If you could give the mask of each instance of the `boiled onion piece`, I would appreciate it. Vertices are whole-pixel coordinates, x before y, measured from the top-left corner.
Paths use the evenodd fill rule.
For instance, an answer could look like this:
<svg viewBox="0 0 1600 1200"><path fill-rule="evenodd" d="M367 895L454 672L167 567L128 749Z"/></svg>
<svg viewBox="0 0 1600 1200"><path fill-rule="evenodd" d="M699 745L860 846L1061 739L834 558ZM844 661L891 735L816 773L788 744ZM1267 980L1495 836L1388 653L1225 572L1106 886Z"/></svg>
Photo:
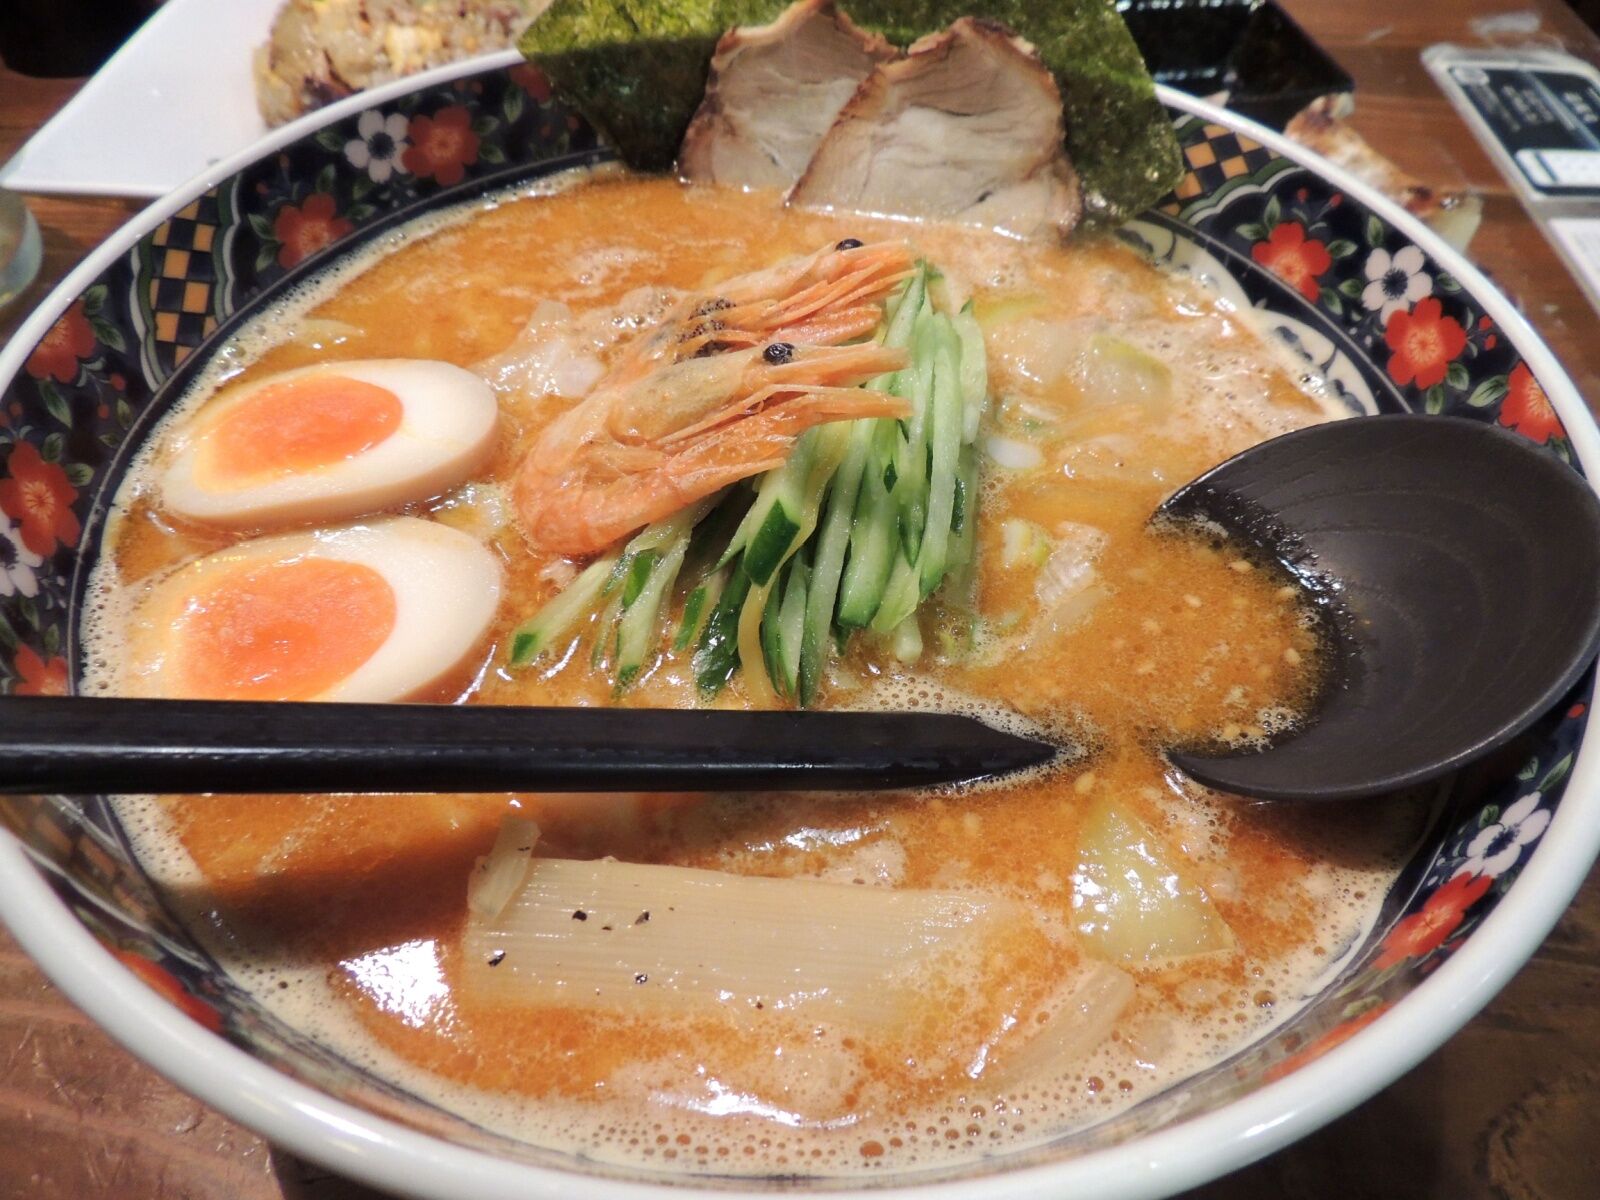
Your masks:
<svg viewBox="0 0 1600 1200"><path fill-rule="evenodd" d="M1159 841L1137 816L1108 796L1091 803L1080 828L1077 862L1072 875L1073 925L1085 949L1105 960L1142 965L1165 959L1230 950L1235 938L1203 890L1184 877Z"/></svg>
<svg viewBox="0 0 1600 1200"><path fill-rule="evenodd" d="M984 1081L1008 1090L1033 1080L1050 1080L1065 1074L1106 1040L1134 997L1135 984L1128 972L1103 961L1085 960L1080 969L1069 977L1050 1002L1045 1019L1037 1025L1037 1033L1000 1063L997 1072Z"/></svg>

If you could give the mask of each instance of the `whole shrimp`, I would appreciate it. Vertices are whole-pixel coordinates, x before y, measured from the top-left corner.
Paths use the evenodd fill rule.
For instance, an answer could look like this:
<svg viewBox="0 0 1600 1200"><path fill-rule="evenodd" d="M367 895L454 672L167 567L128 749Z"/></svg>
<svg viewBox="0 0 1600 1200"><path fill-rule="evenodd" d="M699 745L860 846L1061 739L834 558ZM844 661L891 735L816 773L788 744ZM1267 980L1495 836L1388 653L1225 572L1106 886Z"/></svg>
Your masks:
<svg viewBox="0 0 1600 1200"><path fill-rule="evenodd" d="M904 400L855 385L906 365L905 352L870 343L840 345L873 331L882 316L881 302L912 270L910 255L904 245L849 242L724 282L713 295L684 300L660 324L631 343L586 398L546 426L526 453L514 481L513 500L524 534L537 549L583 557L734 482L782 465L799 434L816 425L838 420L906 415Z"/></svg>

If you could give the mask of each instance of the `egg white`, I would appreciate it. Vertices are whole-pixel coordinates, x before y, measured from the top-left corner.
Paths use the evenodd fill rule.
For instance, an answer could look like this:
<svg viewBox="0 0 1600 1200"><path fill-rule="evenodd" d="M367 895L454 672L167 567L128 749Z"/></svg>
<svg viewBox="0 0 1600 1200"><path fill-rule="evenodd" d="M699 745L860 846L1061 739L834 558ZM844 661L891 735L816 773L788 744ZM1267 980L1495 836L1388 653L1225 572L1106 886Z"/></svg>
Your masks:
<svg viewBox="0 0 1600 1200"><path fill-rule="evenodd" d="M384 702L408 699L429 688L461 666L483 642L498 609L504 574L498 557L471 536L438 523L411 517L395 517L329 530L273 536L244 542L183 566L158 583L141 601L133 623L131 691L151 697L182 697L185 689L176 661L183 629L177 618L191 598L225 578L270 564L320 558L365 565L380 574L390 584L395 600L395 621L387 637L367 660L332 687L310 698L319 701Z"/></svg>
<svg viewBox="0 0 1600 1200"><path fill-rule="evenodd" d="M430 360L387 359L327 363L276 374L223 392L180 430L160 486L162 505L174 514L201 523L241 529L265 529L349 519L436 496L459 485L481 469L493 450L499 412L492 388L476 375L452 364ZM387 389L399 399L402 411L399 427L380 443L348 458L305 471L239 487L220 487L200 479L199 462L210 431L217 428L229 412L264 387L316 374L346 377Z"/></svg>

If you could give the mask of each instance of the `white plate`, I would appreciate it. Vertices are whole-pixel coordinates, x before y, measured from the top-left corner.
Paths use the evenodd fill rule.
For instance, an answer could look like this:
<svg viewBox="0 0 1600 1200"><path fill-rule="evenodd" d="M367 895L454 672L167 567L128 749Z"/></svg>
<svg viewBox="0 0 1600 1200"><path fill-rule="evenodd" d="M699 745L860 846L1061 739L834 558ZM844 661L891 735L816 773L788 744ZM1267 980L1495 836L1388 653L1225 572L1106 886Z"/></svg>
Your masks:
<svg viewBox="0 0 1600 1200"><path fill-rule="evenodd" d="M253 50L265 41L282 0L167 0L82 89L1 168L0 185L15 191L158 198L263 137L268 130L256 106L252 68ZM342 104L362 102L354 96Z"/></svg>

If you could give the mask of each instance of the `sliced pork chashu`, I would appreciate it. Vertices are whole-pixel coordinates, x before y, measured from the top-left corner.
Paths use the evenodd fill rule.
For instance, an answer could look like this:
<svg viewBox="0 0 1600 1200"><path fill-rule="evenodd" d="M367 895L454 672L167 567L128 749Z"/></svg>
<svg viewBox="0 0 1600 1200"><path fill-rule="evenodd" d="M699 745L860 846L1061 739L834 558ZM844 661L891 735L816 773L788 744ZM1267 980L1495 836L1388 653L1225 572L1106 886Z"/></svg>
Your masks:
<svg viewBox="0 0 1600 1200"><path fill-rule="evenodd" d="M1062 102L1055 80L1027 42L995 22L963 17L944 32L919 39L903 58L877 67L862 83L822 141L789 199L795 204L884 214L948 219L1026 236L1069 232L1081 216L1081 188L1065 152Z"/></svg>
<svg viewBox="0 0 1600 1200"><path fill-rule="evenodd" d="M803 0L788 7L772 24L732 29L721 38L713 58L705 96L685 135L680 151L679 172L686 180L731 186L788 189L801 176L827 130L875 66L899 54L885 39L857 28L830 0Z"/></svg>

